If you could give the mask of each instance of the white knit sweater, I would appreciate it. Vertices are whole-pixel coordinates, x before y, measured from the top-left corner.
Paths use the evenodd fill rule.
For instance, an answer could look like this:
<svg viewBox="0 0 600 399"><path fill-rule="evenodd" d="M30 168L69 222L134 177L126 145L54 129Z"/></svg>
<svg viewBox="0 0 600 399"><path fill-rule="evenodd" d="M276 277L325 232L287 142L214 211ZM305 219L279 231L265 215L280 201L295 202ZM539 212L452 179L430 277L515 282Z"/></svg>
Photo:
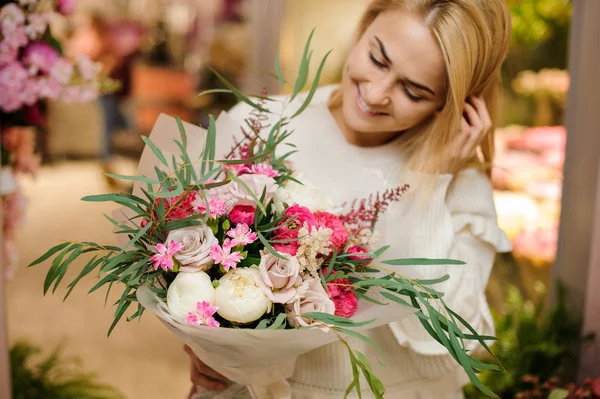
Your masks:
<svg viewBox="0 0 600 399"><path fill-rule="evenodd" d="M465 170L456 176L405 174L401 139L379 147L361 148L347 143L327 107L327 102L335 85L318 89L310 106L286 128L295 130L290 139L299 151L290 158L296 170L337 205L407 183L413 187L413 193L390 207L375 227L382 237L377 246L391 245L385 256L390 259L412 257L447 258L464 260L467 265L442 267L436 266L403 268L399 270L403 275L427 279L449 274L451 279L435 287L444 293L447 303L470 323L480 334L494 335L494 327L484 293L496 252L510 251L511 245L506 235L497 225L491 185L486 175L474 170ZM383 356L362 341L352 341L353 346L367 355L375 372L387 388L385 398L462 398L461 387L469 381L465 373L447 353L446 349L429 336L415 316L371 331L367 334L383 349ZM295 374L290 382L296 399L341 398L352 377L346 350L341 344L335 343L298 357ZM229 112L230 116L240 123L249 116L250 107L242 102ZM283 113L289 116L299 107L305 96L301 94ZM268 107L276 116L282 112L281 102L269 102ZM364 397L370 397L367 383L362 383Z"/></svg>

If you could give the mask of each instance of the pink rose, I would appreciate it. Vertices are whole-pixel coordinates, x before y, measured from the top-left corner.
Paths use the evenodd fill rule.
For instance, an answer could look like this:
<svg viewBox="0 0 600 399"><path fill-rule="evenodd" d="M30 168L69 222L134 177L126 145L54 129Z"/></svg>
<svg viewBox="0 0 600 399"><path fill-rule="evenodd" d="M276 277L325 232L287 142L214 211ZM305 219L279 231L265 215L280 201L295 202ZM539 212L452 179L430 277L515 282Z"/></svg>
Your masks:
<svg viewBox="0 0 600 399"><path fill-rule="evenodd" d="M335 313L335 303L330 299L328 294L323 287L319 279L309 279L304 282L307 286L307 290L302 298L296 299L293 303L286 306L286 310L290 324L296 327L305 327L317 325L321 324L305 317L301 316L306 313L315 312L333 314Z"/></svg>
<svg viewBox="0 0 600 399"><path fill-rule="evenodd" d="M274 194L277 189L277 185L274 179L264 175L246 174L239 176L239 179L246 185L256 198L261 198L263 191L266 191L264 202L265 204L271 201ZM247 191L245 187L234 181L224 186L224 187L230 195L237 199L239 205L247 205L256 206L256 201L252 195Z"/></svg>
<svg viewBox="0 0 600 399"><path fill-rule="evenodd" d="M275 303L287 304L296 300L303 292L302 278L299 276L300 266L295 256L285 255L286 260L278 258L267 251L261 255L261 260L259 266L259 271L265 284L267 297Z"/></svg>
<svg viewBox="0 0 600 399"><path fill-rule="evenodd" d="M348 318L352 316L356 312L358 305L357 297L352 286L350 281L346 279L336 279L327 283L329 296L335 304L335 315L338 316Z"/></svg>
<svg viewBox="0 0 600 399"><path fill-rule="evenodd" d="M57 0L57 4L59 13L65 16L70 15L73 11L75 7L75 0Z"/></svg>
<svg viewBox="0 0 600 399"><path fill-rule="evenodd" d="M332 233L329 240L332 244L333 248L337 249L338 254L342 251L348 240L348 233L345 227L340 218L330 213L326 212L316 212L314 215L316 220L317 226L331 229Z"/></svg>
<svg viewBox="0 0 600 399"><path fill-rule="evenodd" d="M35 72L40 71L48 75L60 57L60 56L57 50L53 47L42 41L30 43L25 49L23 57L25 64L32 68Z"/></svg>
<svg viewBox="0 0 600 399"><path fill-rule="evenodd" d="M255 207L248 205L236 205L231 211L229 215L229 219L232 223L237 224L245 224L250 226L254 223Z"/></svg>
<svg viewBox="0 0 600 399"><path fill-rule="evenodd" d="M364 261L363 264L367 265L371 263L372 259L369 255L359 255L363 253L368 253L368 251L364 248L360 246L356 245L351 247L347 250L348 254L353 256L349 256L350 261L351 260L358 261Z"/></svg>
<svg viewBox="0 0 600 399"><path fill-rule="evenodd" d="M278 240L298 238L298 230L303 227L306 222L309 228L316 225L316 220L313 214L305 207L295 204L284 211L283 215L288 217L281 223L282 226L274 231L274 237Z"/></svg>

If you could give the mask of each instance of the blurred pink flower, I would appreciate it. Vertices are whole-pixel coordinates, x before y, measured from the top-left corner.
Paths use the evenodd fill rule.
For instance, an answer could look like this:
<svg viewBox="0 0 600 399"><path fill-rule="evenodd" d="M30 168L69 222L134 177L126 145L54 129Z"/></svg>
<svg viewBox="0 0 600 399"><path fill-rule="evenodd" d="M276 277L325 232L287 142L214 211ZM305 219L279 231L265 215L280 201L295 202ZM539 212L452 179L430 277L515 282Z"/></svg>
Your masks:
<svg viewBox="0 0 600 399"><path fill-rule="evenodd" d="M0 97L0 108L7 112L11 112L21 108L23 104L22 98L22 92L28 79L27 71L19 62L13 62L0 69L0 93L3 93Z"/></svg>
<svg viewBox="0 0 600 399"><path fill-rule="evenodd" d="M75 7L75 0L57 0L57 4L59 13L65 16L66 16L70 15L73 11Z"/></svg>
<svg viewBox="0 0 600 399"><path fill-rule="evenodd" d="M209 305L211 304L207 301L197 302L197 312L189 312L186 320L189 324L196 325L203 325L211 327L220 327L219 321L215 320L214 315L217 311L218 307Z"/></svg>
<svg viewBox="0 0 600 399"><path fill-rule="evenodd" d="M27 79L25 83L21 92L21 100L25 105L32 106L40 99L40 87L39 83L37 79Z"/></svg>
<svg viewBox="0 0 600 399"><path fill-rule="evenodd" d="M40 41L29 44L25 49L23 55L23 62L29 67L33 74L36 74L38 70L45 74L49 74L60 57L59 53L55 48L44 42Z"/></svg>
<svg viewBox="0 0 600 399"><path fill-rule="evenodd" d="M50 74L55 79L62 84L68 83L71 79L73 74L74 68L73 64L64 58L59 58L56 62L53 67Z"/></svg>
<svg viewBox="0 0 600 399"><path fill-rule="evenodd" d="M98 73L98 65L92 61L88 56L80 55L76 57L77 68L82 78L87 81L90 81L95 79Z"/></svg>
<svg viewBox="0 0 600 399"><path fill-rule="evenodd" d="M46 31L52 13L47 12L45 13L33 13L28 16L28 23L26 24L27 34L32 41L38 38Z"/></svg>
<svg viewBox="0 0 600 399"><path fill-rule="evenodd" d="M13 46L6 40L5 40L0 43L0 66L8 64L16 60L18 53L18 48Z"/></svg>
<svg viewBox="0 0 600 399"><path fill-rule="evenodd" d="M8 37L21 27L23 27L25 20L25 16L21 8L17 4L11 3L4 6L0 11L0 26L1 32L3 37Z"/></svg>
<svg viewBox="0 0 600 399"><path fill-rule="evenodd" d="M56 79L52 77L46 77L39 79L38 84L39 93L41 98L47 98L53 100L57 99L60 95L63 89L63 85Z"/></svg>

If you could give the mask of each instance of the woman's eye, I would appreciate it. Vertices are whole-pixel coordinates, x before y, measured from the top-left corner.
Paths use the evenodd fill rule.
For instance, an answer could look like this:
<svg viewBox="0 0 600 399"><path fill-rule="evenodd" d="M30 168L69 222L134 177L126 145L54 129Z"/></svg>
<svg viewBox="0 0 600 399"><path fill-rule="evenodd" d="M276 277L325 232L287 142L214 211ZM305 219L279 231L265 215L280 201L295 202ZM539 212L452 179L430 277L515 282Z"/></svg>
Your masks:
<svg viewBox="0 0 600 399"><path fill-rule="evenodd" d="M381 69L385 68L386 66L385 64L379 61L374 57L372 53L370 53L369 56L371 60L375 66Z"/></svg>
<svg viewBox="0 0 600 399"><path fill-rule="evenodd" d="M403 86L403 89L408 98L412 101L416 103L422 101L423 99L423 98L418 96L413 93L405 86Z"/></svg>

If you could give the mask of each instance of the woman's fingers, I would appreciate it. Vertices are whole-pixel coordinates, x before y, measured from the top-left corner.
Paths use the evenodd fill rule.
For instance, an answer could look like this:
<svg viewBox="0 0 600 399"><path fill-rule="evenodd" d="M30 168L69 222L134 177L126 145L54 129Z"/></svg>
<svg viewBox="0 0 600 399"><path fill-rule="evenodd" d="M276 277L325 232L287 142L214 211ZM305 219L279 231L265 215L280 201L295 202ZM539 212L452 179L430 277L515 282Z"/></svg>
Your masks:
<svg viewBox="0 0 600 399"><path fill-rule="evenodd" d="M492 128L492 123L490 115L484 100L480 97L471 97L471 102L477 111L478 115L483 123L484 133L488 131L488 130Z"/></svg>
<svg viewBox="0 0 600 399"><path fill-rule="evenodd" d="M223 391L227 389L227 384L224 382L212 379L199 371L193 363L191 366L191 374L190 379L193 384L204 388L209 390L218 391Z"/></svg>
<svg viewBox="0 0 600 399"><path fill-rule="evenodd" d="M192 359L192 361L198 371L203 374L211 378L212 379L219 380L224 381L222 382L228 381L227 378L208 366L199 359L196 357Z"/></svg>

